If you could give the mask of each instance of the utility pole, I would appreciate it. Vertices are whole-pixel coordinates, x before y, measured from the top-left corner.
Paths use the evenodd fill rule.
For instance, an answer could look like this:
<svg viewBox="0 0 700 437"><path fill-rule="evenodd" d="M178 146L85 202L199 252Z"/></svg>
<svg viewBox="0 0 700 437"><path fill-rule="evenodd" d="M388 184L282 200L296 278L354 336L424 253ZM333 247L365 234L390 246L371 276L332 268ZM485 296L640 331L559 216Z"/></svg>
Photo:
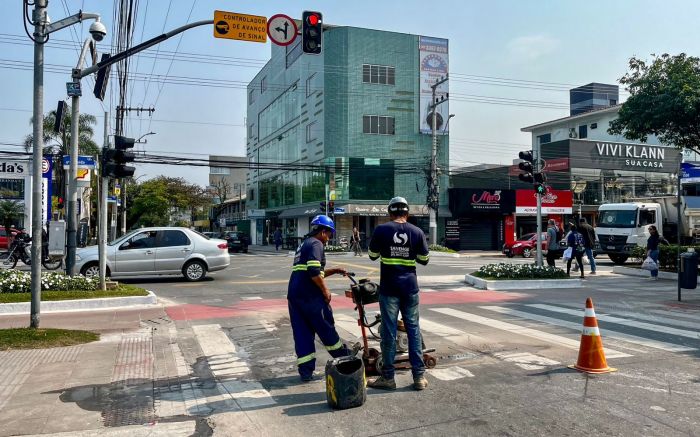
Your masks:
<svg viewBox="0 0 700 437"><path fill-rule="evenodd" d="M437 153L437 105L446 101L444 94L438 102L437 95L437 89L440 85L448 80L447 76L440 78L435 83L431 85L432 93L432 98L430 108L432 137L430 178L429 194L429 199L428 206L430 210L429 227L430 245L437 244L437 213L439 202L439 185L438 176Z"/></svg>
<svg viewBox="0 0 700 437"><path fill-rule="evenodd" d="M32 210L31 287L30 327L39 329L40 321L41 277L42 219L42 179L43 125L43 81L44 59L44 47L47 37L44 33L44 27L46 20L46 12L47 0L35 0L35 8L33 12L33 19L35 23L34 36L34 76L33 113L32 196Z"/></svg>
<svg viewBox="0 0 700 437"><path fill-rule="evenodd" d="M107 236L108 202L107 202L109 182L109 177L101 177L99 211L99 229L98 233L99 241L98 253L99 261L99 268L100 290L106 291L106 258ZM109 148L109 143L108 130L109 124L108 113L104 112L104 137L103 144L105 148Z"/></svg>

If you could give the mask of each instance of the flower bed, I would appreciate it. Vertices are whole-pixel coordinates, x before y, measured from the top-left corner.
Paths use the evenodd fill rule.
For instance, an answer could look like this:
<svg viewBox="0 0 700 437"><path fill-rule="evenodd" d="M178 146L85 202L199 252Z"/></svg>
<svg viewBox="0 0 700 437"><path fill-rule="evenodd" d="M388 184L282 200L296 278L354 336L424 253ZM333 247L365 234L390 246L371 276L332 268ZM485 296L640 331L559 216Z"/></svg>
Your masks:
<svg viewBox="0 0 700 437"><path fill-rule="evenodd" d="M436 245L430 245L429 248L430 251L441 252L452 253L456 253L456 251L452 249L448 248L444 246L435 244Z"/></svg>
<svg viewBox="0 0 700 437"><path fill-rule="evenodd" d="M559 268L547 266L539 267L533 264L520 264L498 263L485 265L471 275L484 279L495 280L520 280L543 279L568 279L568 276L565 271Z"/></svg>
<svg viewBox="0 0 700 437"><path fill-rule="evenodd" d="M77 275L73 277L67 276L65 274L56 272L42 272L41 287L42 291L65 291L70 290L93 291L99 287L99 278L87 278L81 275ZM31 291L31 273L13 270L0 270L0 293L26 293Z"/></svg>
<svg viewBox="0 0 700 437"><path fill-rule="evenodd" d="M349 248L340 246L326 245L324 249L325 252L348 252L349 250Z"/></svg>

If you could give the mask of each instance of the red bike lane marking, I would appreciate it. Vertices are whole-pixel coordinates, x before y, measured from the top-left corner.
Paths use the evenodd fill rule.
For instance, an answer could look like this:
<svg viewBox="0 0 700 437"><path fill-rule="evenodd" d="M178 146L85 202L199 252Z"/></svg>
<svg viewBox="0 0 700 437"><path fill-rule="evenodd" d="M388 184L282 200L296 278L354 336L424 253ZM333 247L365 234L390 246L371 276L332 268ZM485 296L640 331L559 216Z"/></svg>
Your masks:
<svg viewBox="0 0 700 437"><path fill-rule="evenodd" d="M185 304L167 307L166 312L172 320L199 320L250 316L266 312L276 313L287 311L287 300L283 298L265 299L249 301L243 301L231 306L226 307L192 304ZM420 297L420 305L437 305L504 302L523 299L530 295L522 293L472 290L446 291L422 293ZM354 309L355 305L352 300L343 296L334 296L331 304L334 309ZM368 306L370 310L379 304L373 304Z"/></svg>

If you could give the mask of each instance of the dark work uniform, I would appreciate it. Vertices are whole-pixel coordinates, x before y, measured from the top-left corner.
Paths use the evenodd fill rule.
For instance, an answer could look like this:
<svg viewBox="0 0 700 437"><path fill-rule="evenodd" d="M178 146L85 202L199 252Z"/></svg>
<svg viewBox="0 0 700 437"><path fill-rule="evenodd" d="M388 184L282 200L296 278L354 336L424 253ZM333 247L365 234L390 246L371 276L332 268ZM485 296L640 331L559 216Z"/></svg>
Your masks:
<svg viewBox="0 0 700 437"><path fill-rule="evenodd" d="M289 312L293 333L297 358L298 371L303 379L310 379L315 368L315 347L314 343L315 335L319 337L332 357L339 357L351 354L340 338L335 328L331 306L325 302L321 289L313 282L312 278L323 274L326 261L322 242L314 237L308 237L296 251L287 295Z"/></svg>
<svg viewBox="0 0 700 437"><path fill-rule="evenodd" d="M421 376L425 370L422 354L422 342L418 320L418 294L419 290L416 272L416 263L427 264L429 260L429 252L425 235L421 229L409 223L397 223L392 221L381 225L376 228L371 240L368 252L370 259L375 260L381 257L380 284L380 309L382 317L381 334L381 348L384 361L382 373L386 379L393 379L394 373L395 344L398 316L401 311L409 342L409 356L414 377Z"/></svg>

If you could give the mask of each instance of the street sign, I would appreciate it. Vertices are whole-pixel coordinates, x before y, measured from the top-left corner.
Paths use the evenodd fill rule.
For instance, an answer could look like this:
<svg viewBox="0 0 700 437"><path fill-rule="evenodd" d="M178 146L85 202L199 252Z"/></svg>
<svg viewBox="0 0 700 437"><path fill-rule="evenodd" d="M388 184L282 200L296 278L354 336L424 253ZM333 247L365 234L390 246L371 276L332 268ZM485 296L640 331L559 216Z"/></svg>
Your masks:
<svg viewBox="0 0 700 437"><path fill-rule="evenodd" d="M67 82L66 85L67 91L67 95L70 97L78 97L82 96L81 86L80 82Z"/></svg>
<svg viewBox="0 0 700 437"><path fill-rule="evenodd" d="M84 167L95 168L95 161L93 157L89 156L80 155L78 158L78 167ZM63 155L63 165L69 168L70 164L70 155Z"/></svg>
<svg viewBox="0 0 700 437"><path fill-rule="evenodd" d="M276 14L269 18L267 25L267 33L273 43L282 46L286 46L292 43L296 38L298 31L296 23L293 19L286 15L282 14Z"/></svg>
<svg viewBox="0 0 700 437"><path fill-rule="evenodd" d="M267 39L267 21L266 17L262 16L249 15L223 11L214 11L214 24L213 31L214 37L220 38L266 43Z"/></svg>

